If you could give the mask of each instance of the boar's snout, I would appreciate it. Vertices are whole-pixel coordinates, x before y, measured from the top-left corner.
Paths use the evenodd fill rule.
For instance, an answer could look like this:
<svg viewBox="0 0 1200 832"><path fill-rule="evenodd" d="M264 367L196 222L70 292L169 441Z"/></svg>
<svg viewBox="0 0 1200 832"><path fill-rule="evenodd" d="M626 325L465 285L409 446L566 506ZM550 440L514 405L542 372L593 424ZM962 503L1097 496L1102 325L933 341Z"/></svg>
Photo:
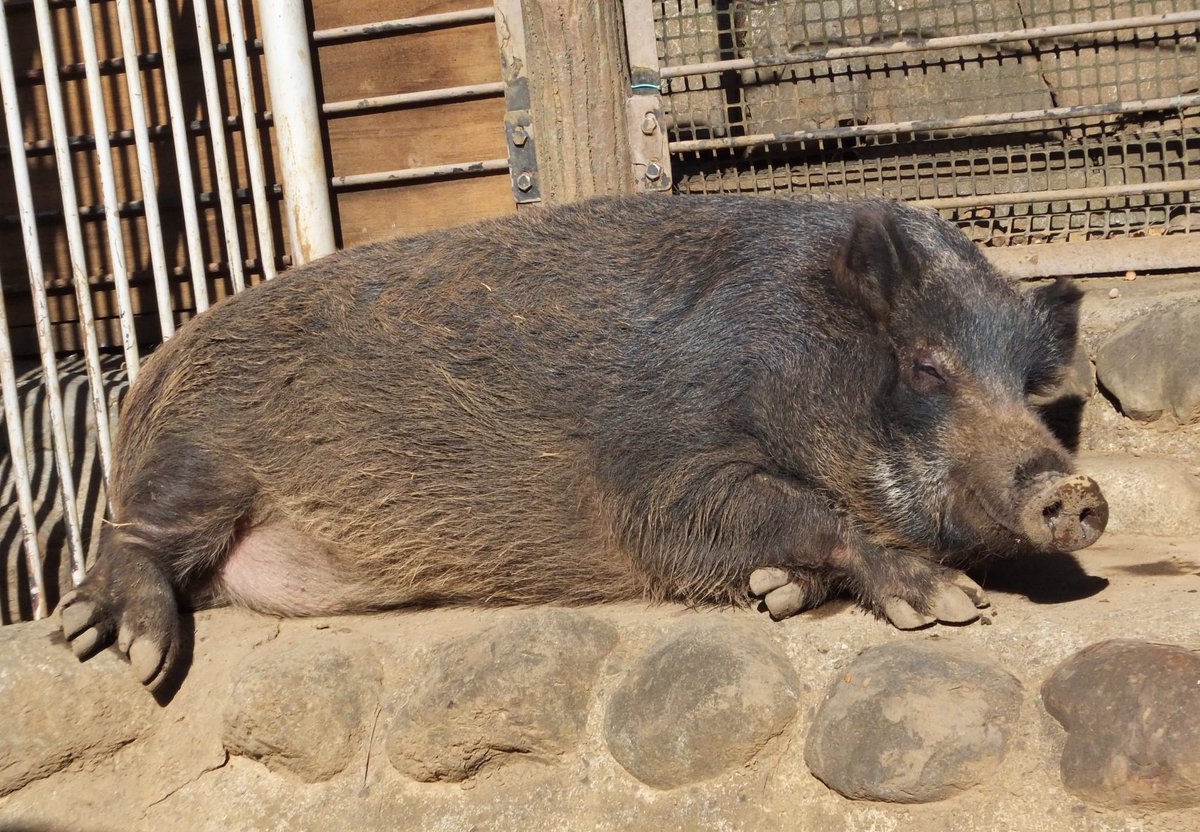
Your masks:
<svg viewBox="0 0 1200 832"><path fill-rule="evenodd" d="M1090 478L1083 475L1064 475L1060 473L1046 473L1041 475L1027 488L1019 509L1020 523L1023 531L1036 546L1053 551L1069 552L1085 548L1095 542L1105 529L1108 518L1108 505L1097 484Z"/></svg>

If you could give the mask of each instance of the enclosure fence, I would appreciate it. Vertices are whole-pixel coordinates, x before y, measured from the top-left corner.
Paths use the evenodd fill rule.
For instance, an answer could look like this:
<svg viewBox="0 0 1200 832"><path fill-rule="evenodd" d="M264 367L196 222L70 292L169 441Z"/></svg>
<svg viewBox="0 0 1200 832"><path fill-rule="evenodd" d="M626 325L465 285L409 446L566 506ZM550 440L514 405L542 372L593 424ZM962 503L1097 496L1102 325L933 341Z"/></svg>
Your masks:
<svg viewBox="0 0 1200 832"><path fill-rule="evenodd" d="M677 189L683 192L780 194L806 199L885 197L909 200L941 211L1011 270L1030 275L1194 266L1200 261L1200 218L1194 196L1200 183L1200 61L1196 55L1200 8L1166 0L979 0L972 2L857 0L654 0Z"/></svg>

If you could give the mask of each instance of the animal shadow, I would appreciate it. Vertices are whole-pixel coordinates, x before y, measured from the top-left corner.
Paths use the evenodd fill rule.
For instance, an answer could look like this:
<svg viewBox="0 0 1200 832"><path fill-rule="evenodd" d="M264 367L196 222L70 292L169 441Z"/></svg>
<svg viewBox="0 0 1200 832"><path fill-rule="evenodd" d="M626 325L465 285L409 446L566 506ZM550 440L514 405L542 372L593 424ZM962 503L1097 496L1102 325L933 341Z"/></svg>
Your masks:
<svg viewBox="0 0 1200 832"><path fill-rule="evenodd" d="M1080 600L1096 595L1109 585L1108 579L1088 574L1073 555L1065 553L1049 554L1029 554L991 561L969 570L973 578L982 584L986 590L1011 593L1023 595L1036 604L1057 604Z"/></svg>

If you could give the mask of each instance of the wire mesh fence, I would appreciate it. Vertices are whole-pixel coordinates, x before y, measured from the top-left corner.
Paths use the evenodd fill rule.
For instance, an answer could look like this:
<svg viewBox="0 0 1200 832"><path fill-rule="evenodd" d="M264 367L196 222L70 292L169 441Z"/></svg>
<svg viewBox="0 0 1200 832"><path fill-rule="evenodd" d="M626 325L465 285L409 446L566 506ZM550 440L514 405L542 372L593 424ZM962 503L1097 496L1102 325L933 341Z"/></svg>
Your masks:
<svg viewBox="0 0 1200 832"><path fill-rule="evenodd" d="M1200 231L1194 188L1200 181L1200 66L1196 48L1200 10L1169 2L1102 2L1098 0L982 0L975 2L853 0L654 0L677 186L683 192L780 193L808 199L878 196L924 201L958 223L979 242L993 246Z"/></svg>

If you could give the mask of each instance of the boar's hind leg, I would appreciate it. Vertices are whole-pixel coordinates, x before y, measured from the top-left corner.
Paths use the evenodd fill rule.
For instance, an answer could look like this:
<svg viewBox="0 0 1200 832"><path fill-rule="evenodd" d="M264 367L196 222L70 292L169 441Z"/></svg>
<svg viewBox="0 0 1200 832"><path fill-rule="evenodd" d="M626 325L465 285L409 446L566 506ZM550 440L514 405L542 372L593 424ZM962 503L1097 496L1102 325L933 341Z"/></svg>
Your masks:
<svg viewBox="0 0 1200 832"><path fill-rule="evenodd" d="M749 583L751 595L760 599L773 620L778 620L794 615L818 605L827 598L833 588L831 579L814 570L791 568L765 567L754 570L751 574Z"/></svg>
<svg viewBox="0 0 1200 832"><path fill-rule="evenodd" d="M116 638L119 650L128 657L135 675L150 688L156 687L174 661L179 639L178 613L173 590L162 569L132 541L123 539L122 530L107 526L102 530L99 560L79 587L65 596L60 606L63 632L79 659L89 658Z"/></svg>
<svg viewBox="0 0 1200 832"><path fill-rule="evenodd" d="M226 555L237 524L248 513L256 489L251 482L213 462L211 455L175 444L159 459L149 452L136 457L114 484L114 521L103 526L98 554L84 581L63 599L60 607L63 632L77 656L85 660L115 640L119 651L127 657L136 676L152 690L164 681L180 656L180 631L177 595L207 585Z"/></svg>

